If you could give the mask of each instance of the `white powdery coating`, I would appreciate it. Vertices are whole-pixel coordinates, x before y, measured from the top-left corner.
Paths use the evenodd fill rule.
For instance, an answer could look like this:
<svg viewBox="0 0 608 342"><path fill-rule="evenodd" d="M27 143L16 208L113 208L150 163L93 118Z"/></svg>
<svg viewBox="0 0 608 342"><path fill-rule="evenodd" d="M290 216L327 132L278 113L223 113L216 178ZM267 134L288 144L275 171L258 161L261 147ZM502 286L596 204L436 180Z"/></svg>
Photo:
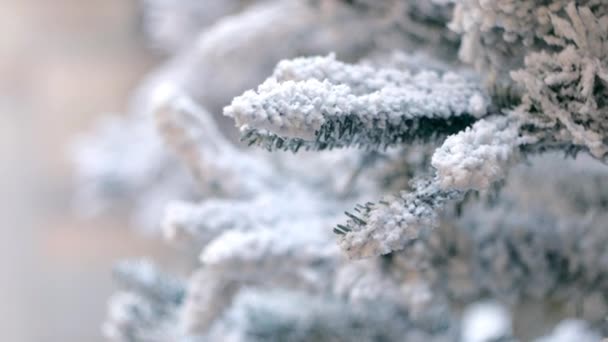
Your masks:
<svg viewBox="0 0 608 342"><path fill-rule="evenodd" d="M204 241L228 229L241 228L245 228L251 221L251 218L242 216L248 212L244 208L250 205L246 202L242 202L231 200L212 199L199 204L192 203L181 201L175 201L171 203L166 207L164 217L161 226L166 238L173 241L180 240L195 239Z"/></svg>
<svg viewBox="0 0 608 342"><path fill-rule="evenodd" d="M268 130L283 136L311 139L327 119L351 115L357 116L362 122L371 125L374 120L396 124L403 119L428 118L448 118L465 114L480 117L485 114L488 103L486 97L477 84L457 74L449 72L441 75L433 71L423 71L413 75L393 69L375 69L369 66L351 65L335 61L333 54L326 57L316 57L281 62L276 70L274 75L258 87L257 91L251 90L234 99L232 103L224 109L224 114L235 119L236 125L242 129L251 129Z"/></svg>
<svg viewBox="0 0 608 342"><path fill-rule="evenodd" d="M401 256L417 270L422 270L424 278L441 288L454 298L473 298L483 293L510 304L525 303L531 299L554 301L567 305L581 304L585 319L592 321L603 320L607 311L605 301L594 295L607 288L608 282L595 277L608 271L608 251L605 247L608 240L608 231L604 229L607 218L605 211L608 169L590 156L581 154L575 161L564 160L562 155L557 153L530 159L531 163L513 168L497 202L489 208L486 201L467 203L458 219L449 210L442 218L442 226L425 241L432 241L427 245L422 239L410 244ZM442 261L448 250L455 251Z"/></svg>
<svg viewBox="0 0 608 342"><path fill-rule="evenodd" d="M556 36L552 36L548 43L561 48L561 51L554 53L541 52L528 54L525 59L525 68L511 73L511 77L524 88L523 108L534 112L528 116L530 120L542 121L544 126L555 131L554 136L560 140L570 141L575 144L587 147L592 155L599 159L608 158L608 122L607 117L608 105L605 100L608 95L608 44L608 4L603 12L596 8L597 15L588 7L577 7L573 1L564 9L568 16L563 18L557 15L552 15L551 20Z"/></svg>
<svg viewBox="0 0 608 342"><path fill-rule="evenodd" d="M503 307L497 303L491 302L482 302L474 304L467 308L463 315L462 332L461 341L466 342L481 342L498 340L509 337L512 334L511 319L509 312Z"/></svg>
<svg viewBox="0 0 608 342"><path fill-rule="evenodd" d="M270 188L253 198L243 199L210 199L197 204L182 202L175 202L167 209L163 226L166 236L172 240L184 240L193 239L199 245L205 245L201 257L206 265L228 262L237 263L253 263L274 257L287 255L291 258L312 259L326 258L335 255L337 251L332 234L328 228L335 224L342 209L349 207L353 204L336 197L330 192L320 191L316 188L310 190L306 178L295 181L286 177L280 187ZM342 168L336 162L328 164L326 158L326 164L315 167L316 163L310 163L309 167L325 175ZM301 173L296 170L285 170L286 173L297 176ZM309 181L318 186L323 183L313 179Z"/></svg>
<svg viewBox="0 0 608 342"><path fill-rule="evenodd" d="M198 180L202 188L216 193L220 192L226 196L243 197L265 191L274 179L272 167L238 150L220 131L211 115L178 89L169 85L161 85L155 90L154 105L157 128L167 142L190 169L193 174ZM249 177L241 177L245 173Z"/></svg>
<svg viewBox="0 0 608 342"><path fill-rule="evenodd" d="M197 190L192 179L186 170L164 145L152 122L145 116L126 116L128 117L114 116L105 117L96 124L95 130L75 140L70 152L76 171L77 192L74 201L75 208L78 213L87 216L99 215L129 206L133 207L131 219L133 226L147 233L155 233L162 208L173 199L197 196Z"/></svg>
<svg viewBox="0 0 608 342"><path fill-rule="evenodd" d="M238 127L247 128L266 129L285 136L309 139L313 137L314 132L318 130L325 121L322 110L329 108L332 115L337 115L352 105L353 99L348 86L336 86L327 82L323 82L313 79L301 82L286 81L282 84L271 78L259 86L257 92L251 90L234 99L230 105L224 109L224 114L234 118Z"/></svg>
<svg viewBox="0 0 608 342"><path fill-rule="evenodd" d="M351 303L362 303L376 301L380 301L398 303L410 309L414 309L418 303L426 301L430 298L430 293L421 288L417 288L421 291L414 291L416 303L412 301L413 297L409 296L407 292L413 287L404 284L389 277L383 269L378 259L365 259L367 260L350 261L341 266L336 272L336 276L333 282L333 293L338 296L345 298Z"/></svg>
<svg viewBox="0 0 608 342"><path fill-rule="evenodd" d="M167 311L167 309L147 300L143 297L133 292L118 292L109 299L107 317L102 327L102 332L104 336L110 340L117 341L123 341L132 340L156 342L164 341L175 340L173 325L175 324L173 311Z"/></svg>
<svg viewBox="0 0 608 342"><path fill-rule="evenodd" d="M441 186L445 189L454 189L465 190L472 189L481 190L486 189L494 182L504 177L509 165L517 155L518 133L517 125L509 125L509 121L504 118L495 118L479 121L464 131L448 137L441 147L434 152L431 164L436 169Z"/></svg>
<svg viewBox="0 0 608 342"><path fill-rule="evenodd" d="M145 317L150 316L153 310L150 303L145 301L141 296L128 292L120 292L112 295L108 302L108 311L106 321L103 325L102 332L106 338L114 340L119 340L126 337L126 331L132 330L133 326L137 324L137 314Z"/></svg>
<svg viewBox="0 0 608 342"><path fill-rule="evenodd" d="M211 325L215 319L221 315L225 308L229 306L234 296L239 290L241 286L238 280L238 275L226 273L218 272L212 269L202 268L192 274L189 283L186 297L181 307L179 314L179 330L184 332L189 335L194 335L204 333Z"/></svg>
<svg viewBox="0 0 608 342"><path fill-rule="evenodd" d="M367 219L366 229L361 231L347 233L340 243L341 248L347 251L347 254L352 257L367 257L386 254L392 251L401 249L407 241L418 237L421 229L428 227L434 226L436 222L430 213L425 212L426 208L421 207L415 208L405 208L398 200L392 202L390 205L377 210L373 210ZM413 209L412 213L407 209Z"/></svg>
<svg viewBox="0 0 608 342"><path fill-rule="evenodd" d="M190 93L203 100L205 107L214 112L224 106L236 95L259 84L272 72L272 67L282 59L334 51L343 56L360 56L361 48L373 45L378 38L386 39L385 33L393 33L392 27L384 18L369 14L363 15L349 5L331 0L323 0L319 7L309 1L277 1L242 0L234 15L228 15L216 21L211 25L202 29L196 42L176 54L174 58L155 74L151 83L166 80L174 81L187 88ZM400 48L409 41L403 34L392 34L397 40L392 48ZM225 7L236 0L197 1L200 7L209 7L211 3L221 1ZM205 15L209 16L214 11L205 11ZM172 6L182 7L182 1ZM148 0L152 1L169 1L167 0ZM244 6L250 2L252 6ZM235 9L227 9L233 13ZM142 97L146 97L144 89Z"/></svg>
<svg viewBox="0 0 608 342"><path fill-rule="evenodd" d="M215 325L209 340L214 341L245 342L280 341L445 341L438 332L439 338L435 339L419 330L390 303L367 303L360 305L354 305L334 296L314 294L282 288L264 289L249 287L240 291L224 314Z"/></svg>
<svg viewBox="0 0 608 342"><path fill-rule="evenodd" d="M389 86L402 87L412 86L416 87L435 86L431 84L422 84L415 76L421 72L432 72L418 67L414 73L408 68L404 70L404 66L398 67L381 67L367 63L350 64L338 61L333 53L325 56L304 57L281 61L276 67L272 75L278 82L295 81L303 81L309 79L326 80L333 84L341 84L349 86L354 94L363 94L381 90ZM478 80L455 73L441 72L436 68L431 70L439 75L444 75L455 88L458 83L460 88L466 89L478 94L483 101L484 99ZM401 59L406 58L405 54L400 54ZM471 113L473 116L478 113ZM480 116L486 113L479 113Z"/></svg>
<svg viewBox="0 0 608 342"><path fill-rule="evenodd" d="M245 231L261 225L273 225L282 219L282 213L272 202L274 197L262 195L252 200L222 199L213 198L199 203L193 203L181 201L174 201L167 206L162 224L163 233L168 240L177 241L193 239L204 243L228 230L236 230Z"/></svg>
<svg viewBox="0 0 608 342"><path fill-rule="evenodd" d="M574 341L579 342L598 342L602 341L601 336L591 329L585 321L574 319L568 319L559 323L552 332L551 334L542 337L533 341L538 342L570 342Z"/></svg>
<svg viewBox="0 0 608 342"><path fill-rule="evenodd" d="M456 4L449 28L461 35L461 41L459 55L460 59L467 63L473 64L479 71L483 70L487 80L492 81L498 80L510 83L508 72L522 66L524 56L532 52L547 49L547 43L552 44L561 39L553 35L560 32L560 28L555 25L555 17L565 9L568 4L573 4L573 0L557 0L547 1L525 0L460 0ZM608 8L608 2L601 0L583 0L575 2L580 5L586 5L600 13L605 13ZM577 28L569 31L568 35L573 36L583 30L578 29L589 21L586 17Z"/></svg>
<svg viewBox="0 0 608 342"><path fill-rule="evenodd" d="M246 232L240 231L227 231L219 236L206 246L200 256L201 262L206 265L211 265L230 262L235 263L254 263L290 255L297 254L299 260L312 260L325 258L337 255L337 250L323 224L310 222L289 225L288 229L264 228Z"/></svg>
<svg viewBox="0 0 608 342"><path fill-rule="evenodd" d="M456 191L444 191L438 185L436 180L422 180L415 184L416 188L410 192L403 192L395 198L386 199L384 204L375 204L369 212L363 216L364 224L358 225L342 237L338 243L350 258L358 258L382 255L395 251L403 249L407 241L418 238L422 231L436 228L438 224L438 214L447 201L459 197L460 193Z"/></svg>
<svg viewBox="0 0 608 342"><path fill-rule="evenodd" d="M287 227L298 229L293 223L307 225L303 229L307 234L311 234L311 226L328 234L327 226L331 226L325 219L333 219L335 215L333 210L338 203L334 200L325 198L328 194L311 191L297 183L283 178L282 187L270 188L252 198L236 199L229 199L213 198L197 203L192 203L181 201L175 201L167 207L162 225L166 237L170 240L184 240L193 239L200 243L205 243L225 232L231 230L245 233L259 229L281 229ZM324 234L324 240L331 241L328 235ZM296 174L296 169L288 172ZM315 169L320 170L324 166L320 166ZM304 234L303 239L310 239ZM343 203L339 205L349 206ZM331 172L328 170L324 175Z"/></svg>

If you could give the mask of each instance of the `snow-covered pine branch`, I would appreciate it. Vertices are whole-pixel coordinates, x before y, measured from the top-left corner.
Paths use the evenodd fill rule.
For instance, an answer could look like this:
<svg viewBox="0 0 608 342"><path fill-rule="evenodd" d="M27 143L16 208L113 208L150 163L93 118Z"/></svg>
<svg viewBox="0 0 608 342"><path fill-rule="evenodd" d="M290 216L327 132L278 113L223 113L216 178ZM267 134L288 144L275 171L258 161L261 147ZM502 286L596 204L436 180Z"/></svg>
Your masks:
<svg viewBox="0 0 608 342"><path fill-rule="evenodd" d="M318 341L350 341L355 335L357 340L374 342L379 341L415 340L436 342L443 341L452 331L451 322L438 319L432 325L412 320L408 317L407 312L403 312L389 302L367 302L356 305L332 296L318 297L301 292L283 290L265 291L246 289L235 298L233 307L228 311L222 321L215 327L217 336L230 336L236 341L307 341L312 338Z"/></svg>
<svg viewBox="0 0 608 342"><path fill-rule="evenodd" d="M494 183L503 179L511 166L516 162L520 152L520 146L525 145L526 139L519 136L519 125L506 117L500 116L478 121L472 126L457 134L448 137L441 146L433 154L431 163L435 170L442 188L447 189L457 189L465 191L472 189L482 190L488 188Z"/></svg>
<svg viewBox="0 0 608 342"><path fill-rule="evenodd" d="M544 156L536 156L530 159L530 165L520 165L511 172L510 181L500 190L500 200L490 200L482 195L482 202L469 197L460 206L458 218L450 208L440 216L441 226L423 238L411 241L404 250L393 254L394 263L409 266L400 268L419 270L421 279L427 281L434 297L443 296L465 301L485 293L516 307L529 301L562 303L562 314L582 317L591 322L603 321L602 312L608 311L608 299L602 294L608 286L608 280L601 275L608 269L605 261L607 250L601 247L608 243L608 233L602 224L607 218L605 213L608 173L601 163L587 156L579 156L577 160L564 162L559 154L554 153ZM581 176L589 182L580 182Z"/></svg>
<svg viewBox="0 0 608 342"><path fill-rule="evenodd" d="M158 88L154 113L158 129L165 141L189 168L203 190L207 193L214 193L230 197L246 197L266 189L273 184L272 167L238 150L220 131L211 115L205 111L179 90L170 85L165 85ZM242 177L246 173L248 177Z"/></svg>
<svg viewBox="0 0 608 342"><path fill-rule="evenodd" d="M349 219L345 225L338 225L333 231L342 236L339 241L341 248L352 258L370 257L389 253L393 251L403 249L408 241L419 238L424 233L438 226L438 218L441 211L448 202L460 198L464 193L457 190L445 190L440 187L437 179L418 179L413 181L412 188L409 192L404 191L392 198L388 198L377 203L368 203L355 207L354 213L345 212Z"/></svg>
<svg viewBox="0 0 608 342"><path fill-rule="evenodd" d="M176 326L179 306L183 303L186 292L184 284L180 281L162 272L151 262L147 260L130 260L122 262L115 267L114 274L117 281L121 284L123 289L112 297L109 304L109 314L103 327L104 333L107 337L117 340L137 341L142 340L158 342L165 341L172 338L177 331Z"/></svg>
<svg viewBox="0 0 608 342"><path fill-rule="evenodd" d="M186 169L172 153L166 149L154 123L139 116L127 116L111 115L100 120L89 134L80 138L76 141L71 154L76 169L77 197L74 204L79 213L87 215L98 215L111 209L131 207L133 226L148 233L155 231L165 205L176 198L183 199L197 197L197 192L195 182Z"/></svg>
<svg viewBox="0 0 608 342"><path fill-rule="evenodd" d="M161 272L153 263L147 260L127 260L121 262L115 266L114 271L115 277L122 285L126 290L136 292L142 295L151 301L160 302L169 302L177 305L183 300L184 294L183 284L178 280Z"/></svg>
<svg viewBox="0 0 608 342"><path fill-rule="evenodd" d="M243 140L250 144L258 144L270 149L282 149L296 151L301 148L319 150L350 146L372 149L413 142L440 139L464 129L477 119L487 114L489 100L476 81L451 72L440 74L435 71L412 73L391 69L377 69L364 65L350 65L336 61L333 55L280 63L273 76L260 85L256 91L251 90L236 98L224 110L225 115L234 118L243 135Z"/></svg>
<svg viewBox="0 0 608 342"><path fill-rule="evenodd" d="M466 193L472 190L483 191L490 189L492 185L504 180L508 172L521 158L552 150L568 150L573 148L571 141L557 141L553 138L540 139L534 135L527 136L522 124L516 117L502 116L493 116L477 121L473 126L447 138L442 145L433 153L431 164L435 170L434 175L414 185L411 189L391 198L375 203L359 204L353 213L347 213L348 219L347 224L339 224L333 231L340 235L344 235L340 240L341 247L350 257L363 257L384 254L405 248L408 240L418 238L421 232L434 228L438 225L437 218L447 203L462 199Z"/></svg>
<svg viewBox="0 0 608 342"><path fill-rule="evenodd" d="M608 5L584 6L577 6L572 1L565 8L566 15L551 14L551 20L554 34L543 37L548 43L559 51L555 52L545 50L528 54L525 59L525 67L511 73L512 78L525 89L521 110L529 114L525 118L531 125L541 128L545 135L549 135L559 142L567 142L586 148L595 158L608 160L608 82L608 9Z"/></svg>

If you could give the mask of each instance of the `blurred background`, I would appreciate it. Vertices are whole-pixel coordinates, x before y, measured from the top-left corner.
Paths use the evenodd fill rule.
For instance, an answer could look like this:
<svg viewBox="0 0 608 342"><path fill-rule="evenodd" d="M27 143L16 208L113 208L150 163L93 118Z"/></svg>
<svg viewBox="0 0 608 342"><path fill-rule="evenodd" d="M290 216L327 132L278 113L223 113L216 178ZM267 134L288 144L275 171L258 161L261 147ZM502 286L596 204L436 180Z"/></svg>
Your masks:
<svg viewBox="0 0 608 342"><path fill-rule="evenodd" d="M90 128L99 116L109 112L120 113L126 107L130 93L144 75L160 63L162 58L146 48L138 24L137 0L0 0L0 190L1 232L0 261L0 329L3 341L100 341L106 301L112 291L111 266L119 258L151 255L162 264L171 264L178 253L158 240L143 237L126 228L127 220L123 217L83 220L70 213L73 192L73 169L69 162L67 149L77 134Z"/></svg>

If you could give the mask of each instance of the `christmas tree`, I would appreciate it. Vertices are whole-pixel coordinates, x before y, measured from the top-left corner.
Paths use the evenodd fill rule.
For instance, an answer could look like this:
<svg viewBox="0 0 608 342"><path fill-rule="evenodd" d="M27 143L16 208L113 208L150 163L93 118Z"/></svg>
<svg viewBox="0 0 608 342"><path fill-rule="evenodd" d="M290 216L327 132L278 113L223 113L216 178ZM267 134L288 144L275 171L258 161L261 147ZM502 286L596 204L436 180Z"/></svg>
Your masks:
<svg viewBox="0 0 608 342"><path fill-rule="evenodd" d="M123 289L111 298L104 331L110 339L125 341L597 341L608 334L608 80L608 2L601 0L383 0L147 0L142 3L144 29L151 44L171 57L137 89L127 116L109 118L76 146L75 155L81 181L82 210L98 210L130 202L136 223L199 255L199 265L186 280L145 260L129 260L116 266L116 279Z"/></svg>

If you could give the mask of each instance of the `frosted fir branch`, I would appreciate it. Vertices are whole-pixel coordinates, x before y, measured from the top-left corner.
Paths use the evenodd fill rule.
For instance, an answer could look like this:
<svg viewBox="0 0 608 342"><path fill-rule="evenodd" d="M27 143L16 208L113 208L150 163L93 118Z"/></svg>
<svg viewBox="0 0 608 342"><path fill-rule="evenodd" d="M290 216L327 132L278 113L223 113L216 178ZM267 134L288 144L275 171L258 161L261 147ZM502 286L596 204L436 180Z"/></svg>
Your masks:
<svg viewBox="0 0 608 342"><path fill-rule="evenodd" d="M76 169L77 192L74 204L79 214L90 216L132 208L131 218L134 227L145 233L155 232L162 209L168 202L176 198L191 198L197 196L195 182L178 160L166 147L151 121L147 117L137 116L115 116L107 116L95 124L95 129L76 140L70 152Z"/></svg>
<svg viewBox="0 0 608 342"><path fill-rule="evenodd" d="M607 255L594 248L608 242L606 233L598 229L607 216L601 215L582 217L573 215L573 219L565 219L537 207L529 207L524 209L534 209L535 213L522 215L524 208L518 206L513 209L501 208L495 210L468 208L471 213L477 213L478 219L470 214L460 223L474 241L471 262L475 284L483 291L488 291L497 297L516 302L526 298L547 299L604 310L608 309L608 300L601 295L608 289L608 284L601 274L607 269L601 262ZM593 316L586 315L589 320ZM584 250L593 246L590 250Z"/></svg>
<svg viewBox="0 0 608 342"><path fill-rule="evenodd" d="M229 264L233 265L242 264L264 263L280 257L306 262L327 259L335 255L337 251L326 228L335 221L335 216L329 208L341 207L345 205L334 198L330 200L302 188L285 184L285 189L274 194L259 197L252 202L235 203L219 209L224 211L211 214L204 224L213 224L214 220L223 216L229 219L224 226L219 228L212 240L204 247L200 257L202 262L207 265Z"/></svg>
<svg viewBox="0 0 608 342"><path fill-rule="evenodd" d="M551 199L551 208L557 213L572 212L578 215L585 215L589 213L602 212L608 208L608 167L590 156L584 154L576 156L573 160L565 160L557 153L552 153L529 159L539 166L528 169L520 166L515 170L516 174L510 183L518 186L511 190L509 186L502 191L509 196L533 186L539 191L529 192L527 198L530 203L543 203L547 198ZM537 182L542 178L545 182Z"/></svg>
<svg viewBox="0 0 608 342"><path fill-rule="evenodd" d="M431 163L437 172L437 176L441 185L445 189L451 189L468 190L473 189L480 190L487 189L494 183L504 178L511 165L515 163L519 155L519 146L524 144L525 139L519 137L519 125L504 117L493 117L495 118L480 120L471 127L446 139L441 147L437 149L433 155Z"/></svg>
<svg viewBox="0 0 608 342"><path fill-rule="evenodd" d="M207 332L211 324L221 318L223 313L233 302L233 297L248 287L274 288L278 286L288 286L293 289L300 289L317 293L328 288L334 264L328 256L308 252L314 249L315 242L310 240L300 243L299 238L307 232L303 231L291 242L290 231L258 230L256 234L228 231L210 244L219 243L225 246L217 246L221 253L215 255L215 259L203 260L204 266L191 277L187 295L183 306L181 319L184 329L189 333L201 334ZM335 257L336 247L326 235L323 245L332 250L332 257ZM264 245L261 241L270 234L273 244ZM248 246L239 245L239 241L258 241ZM238 241L228 241L222 237L231 234ZM281 250L281 246L292 246L290 250ZM284 261L277 264L277 259ZM326 230L317 229L326 233Z"/></svg>
<svg viewBox="0 0 608 342"><path fill-rule="evenodd" d="M203 3L196 1L194 6L203 8L214 6L233 7L236 1L242 1L234 15L227 15L218 19L210 26L201 28L183 50L178 52L164 65L152 74L140 88L136 99L135 110L146 112L150 96L154 97L155 88L160 84L168 82L176 84L183 88L196 99L201 101L206 109L213 113L220 111L222 107L236 95L262 81L271 71L274 64L283 58L296 56L302 53L316 53L334 48L350 54L355 44L370 40L369 33L355 39L346 39L342 33L328 38L326 31L339 28L337 21L345 24L349 21L355 21L354 17L336 15L319 22L321 11L306 1L211 0ZM167 5L182 10L185 5L171 1ZM204 10L206 15L212 16L214 11ZM299 15L284 15L287 13L296 13ZM298 35L301 39L289 39ZM250 2L251 6L245 6L245 2ZM275 44L280 40L285 44ZM215 84L220 86L209 86Z"/></svg>
<svg viewBox="0 0 608 342"><path fill-rule="evenodd" d="M593 322L602 319L601 313L608 311L608 298L602 295L608 288L608 280L603 275L607 266L603 261L608 255L603 247L608 241L608 234L601 222L606 221L604 185L608 170L595 160L581 156L576 161L566 162L557 154L531 158L531 165L521 165L513 170L497 201L474 201L469 197L462 206L457 218L452 211L446 210L441 218L442 226L424 238L409 243L406 249L394 255L393 259L400 269L412 270L429 283L435 297L444 295L457 301L466 301L486 295L518 306L531 298L540 302L564 303L564 307L581 307L578 314Z"/></svg>
<svg viewBox="0 0 608 342"><path fill-rule="evenodd" d="M482 92L474 78L447 71L441 71L437 68L429 70L418 70L414 73L406 69L366 64L350 64L336 60L336 55L333 53L325 56L302 57L289 60L283 60L277 64L271 77L276 79L279 83L290 81L298 82L314 79L322 82L326 80L332 84L348 86L353 94L362 95L379 91L387 87L412 87L412 92L431 89L442 85L431 83L440 81L432 79L445 76L446 81L453 83L445 86L446 90L455 93L453 87L458 85L473 94L476 90L482 96ZM486 114L482 112L475 112L471 115L477 116ZM483 111L483 107L478 110Z"/></svg>
<svg viewBox="0 0 608 342"><path fill-rule="evenodd" d="M532 0L513 1L509 0L503 0L483 2L476 0L457 1L452 20L448 27L461 35L459 58L466 63L471 64L485 77L489 84L497 84L505 85L513 83L508 73L523 66L524 57L534 51L551 51L553 47L546 45L561 40L554 35L556 28L553 18L561 16L571 0L553 0L542 4ZM594 0L583 0L575 3L589 8L596 13L605 14L608 9L608 5L604 1Z"/></svg>
<svg viewBox="0 0 608 342"><path fill-rule="evenodd" d="M468 127L474 122L474 118L467 116L461 116L445 120L424 118L416 119L404 119L400 122L395 124L389 124L378 121L371 124L362 122L360 118L354 115L328 120L315 132L313 140L284 137L267 131L251 129L245 129L241 140L250 146L255 145L263 148L269 151L280 150L295 152L302 150L308 151L327 150L352 146L369 150L386 149L391 146L398 144L425 143L439 140Z"/></svg>
<svg viewBox="0 0 608 342"><path fill-rule="evenodd" d="M114 276L124 289L110 299L107 317L103 327L104 335L114 341L162 341L173 340L176 332L177 312L179 306L183 303L186 293L184 286L180 281L163 273L153 264L146 260L128 260L115 265Z"/></svg>
<svg viewBox="0 0 608 342"><path fill-rule="evenodd" d="M412 185L413 189L409 192L403 192L393 198L375 203L367 203L356 207L353 213L345 212L349 219L344 225L339 225L333 230L337 234L342 235L339 241L340 247L352 258L370 257L384 254L403 249L408 241L419 237L421 233L437 227L439 223L438 219L439 213L448 202L462 197L463 193L457 190L443 190L436 179L419 179L414 181Z"/></svg>
<svg viewBox="0 0 608 342"><path fill-rule="evenodd" d="M494 184L505 179L509 170L523 159L538 154L554 151L561 151L568 155L574 156L586 148L555 136L550 132L545 132L527 123L526 113L511 111L505 116L491 116L478 121L470 127L458 133L447 138L439 148L433 154L431 164L435 169L441 186L446 189L471 190L487 190Z"/></svg>
<svg viewBox="0 0 608 342"><path fill-rule="evenodd" d="M547 50L528 54L525 59L525 68L512 72L511 77L526 90L521 109L529 112L527 119L532 124L553 134L556 140L570 143L584 147L595 157L601 159L608 159L608 125L605 114L608 110L608 105L605 99L608 95L608 50L606 46L608 39L608 22L605 18L608 7L602 11L593 6L577 6L571 1L565 9L567 17L551 14L551 21L555 35L546 36L547 43L555 47L558 51Z"/></svg>
<svg viewBox="0 0 608 342"><path fill-rule="evenodd" d="M286 198L280 197L275 193L268 191L267 193L261 194L255 198L247 200L214 198L197 203L175 201L167 206L162 224L163 231L168 239L175 240L191 239L202 243L206 243L213 238L226 231L233 230L244 232L270 226L275 227L279 224L290 221L301 217L296 204L304 205L305 201L300 202L299 194L295 193L291 199L294 206L286 208L277 204Z"/></svg>
<svg viewBox="0 0 608 342"><path fill-rule="evenodd" d="M313 339L319 341L349 341L354 339L364 341L395 341L399 340L426 341L440 341L446 338L451 332L449 323L438 319L432 329L409 319L406 313L401 312L390 303L380 302L367 302L360 305L353 305L337 298L325 295L315 296L301 292L277 289L273 290L248 289L239 294L223 320L217 324L211 336L215 333L219 336L231 336L236 341L309 341Z"/></svg>
<svg viewBox="0 0 608 342"><path fill-rule="evenodd" d="M579 341L599 342L603 340L599 332L594 330L588 323L582 320L573 318L569 319L566 319L558 323L550 333L534 340L534 342L556 342Z"/></svg>
<svg viewBox="0 0 608 342"><path fill-rule="evenodd" d="M532 166L522 165L512 171L511 177L501 192L502 199L494 209L481 205L466 206L460 225L476 242L474 257L479 276L476 280L498 295L505 296L521 294L528 298L533 297L540 298L549 296L563 300L580 303L587 308L585 317L590 319L597 310L589 307L600 307L599 313L608 311L608 298L599 294L608 291L608 279L601 275L607 271L607 249L600 247L608 244L608 232L602 222L606 222L606 182L608 178L608 170L604 165L584 154L571 161L564 161L557 153L531 158Z"/></svg>
<svg viewBox="0 0 608 342"><path fill-rule="evenodd" d="M265 189L272 184L272 168L246 154L239 151L222 135L210 114L196 104L189 98L171 85L159 86L155 99L155 116L158 129L166 141L190 169L202 187L208 191L219 193L226 196L241 197L247 196ZM249 177L241 177L243 173L248 173Z"/></svg>
<svg viewBox="0 0 608 342"><path fill-rule="evenodd" d="M127 290L139 294L148 300L173 306L179 305L183 300L185 293L184 285L178 280L163 273L153 264L149 261L145 260L127 260L117 264L114 269L114 276L119 283Z"/></svg>
<svg viewBox="0 0 608 342"><path fill-rule="evenodd" d="M549 10L546 6L537 6L533 1L520 1L516 3L512 1L494 1L483 3L477 0L456 1L452 19L448 27L460 35L461 39L458 55L460 60L475 67L486 80L488 84L508 82L508 72L520 66L525 52L537 39L536 34L544 32L549 28L545 24Z"/></svg>
<svg viewBox="0 0 608 342"><path fill-rule="evenodd" d="M405 274L410 274L410 271L393 264L390 257L374 258L345 263L338 268L333 284L333 294L345 299L354 304L364 305L371 302L391 302L407 311L412 319L423 321L428 319L432 322L432 317L446 316L449 311L445 301L434 293L425 279L409 279L405 282L401 277Z"/></svg>
<svg viewBox="0 0 608 342"><path fill-rule="evenodd" d="M309 1L250 1L252 5L243 7L241 11L233 15L226 16L200 31L199 35L190 47L179 53L148 80L151 84L169 81L181 85L196 98L202 100L206 108L212 112L219 110L237 94L260 83L272 71L272 67L282 59L333 51L350 59L358 58L382 44L390 43L387 48L398 49L426 40L420 35L413 40L401 32L396 33L393 24L400 21L407 12L388 12L396 15L388 20L371 13L361 13L335 0ZM419 31L427 33L426 25L418 23ZM141 98L145 101L147 89L142 89ZM221 4L237 1L227 0ZM208 86L215 83L222 86Z"/></svg>
<svg viewBox="0 0 608 342"><path fill-rule="evenodd" d="M271 291L275 287L288 286L293 290L313 292L320 296L324 296L319 293L331 278L330 267L321 272L318 268L307 268L289 263L267 263L251 263L239 268L237 264L229 267L222 265L208 265L199 269L192 274L184 303L180 310L180 330L187 335L205 335L214 329L214 326L223 323L227 312L234 308L236 298L254 287ZM292 303L283 303L289 307ZM210 340L217 340L217 337Z"/></svg>
<svg viewBox="0 0 608 342"><path fill-rule="evenodd" d="M379 259L368 259L355 262L351 262L343 264L338 270L333 285L333 292L340 297L345 298L354 303L377 300L394 300L394 298L402 298L401 293L400 284L389 277L387 275L379 265Z"/></svg>
<svg viewBox="0 0 608 342"><path fill-rule="evenodd" d="M205 243L215 236L226 230L235 229L244 230L251 229L255 223L255 219L251 217L250 202L243 201L220 199L210 199L198 204L194 203L179 201L175 201L167 205L161 225L164 235L168 240L175 241L184 241L193 240L200 243Z"/></svg>
<svg viewBox="0 0 608 342"><path fill-rule="evenodd" d="M517 109L527 112L527 122L545 130L545 137L557 143L577 145L576 149L585 149L599 159L608 158L608 147L605 142L607 129L605 117L608 75L607 67L608 53L605 47L608 40L608 21L606 17L608 6L605 2L592 0L588 1L554 0L548 5L540 5L533 1L497 1L484 3L474 0L458 1L450 27L463 35L460 51L460 56L463 61L474 64L478 71L486 76L489 84L500 89L516 85L523 104Z"/></svg>
<svg viewBox="0 0 608 342"><path fill-rule="evenodd" d="M288 229L281 229L277 227L265 228L260 227L252 231L245 231L231 230L225 232L205 246L200 256L201 262L206 265L263 263L278 258L288 258L301 261L316 261L325 260L338 255L335 246L329 238L324 229L318 229L324 226L318 222L301 221L291 224ZM287 239L286 235L293 235Z"/></svg>
<svg viewBox="0 0 608 342"><path fill-rule="evenodd" d="M224 272L208 268L201 268L192 274L189 281L187 295L180 310L180 324L179 329L184 333L188 335L202 335L206 333L218 317L220 317L233 300L234 296L238 293L245 282L236 275L230 272Z"/></svg>
<svg viewBox="0 0 608 342"><path fill-rule="evenodd" d="M420 72L414 75L390 69L374 69L368 66L350 65L338 62L331 56L284 62L277 67L276 74L258 87L257 91L251 90L236 98L224 110L224 114L235 119L236 124L242 131L244 140L250 144L259 144L266 147L296 151L300 148L311 149L323 149L348 146L376 148L402 143L440 138L463 129L487 113L488 101L478 84L454 73Z"/></svg>
<svg viewBox="0 0 608 342"><path fill-rule="evenodd" d="M325 226L334 216L331 209L343 206L342 201L334 197L326 198L329 194L312 191L301 185L284 179L283 187L270 189L251 199L246 200L234 199L210 199L199 203L175 202L168 206L162 225L166 237L172 240L192 240L196 246L207 244L205 251L209 251L215 263L219 262L218 256L222 255L229 259L247 255L266 255L270 251L287 251L299 248L314 250L326 250L330 243ZM286 227L290 227L289 240L284 237ZM251 252L247 247L252 247Z"/></svg>
<svg viewBox="0 0 608 342"><path fill-rule="evenodd" d="M606 255L599 246L606 245L606 235L601 224L605 216L581 225L579 216L569 220L549 215L534 207L529 214L521 215L531 208L525 204L517 205L508 201L499 209L488 213L488 208L483 206L467 207L464 212L467 218L463 220L456 220L456 225L452 226L453 216L445 217L447 225L434 232L428 239L436 242L432 245L420 239L403 251L394 255L395 265L411 264L409 268L394 266L404 272L415 272L421 281L428 282L433 298L445 296L453 303L460 303L486 297L506 302L515 310L528 310L530 301L541 307L546 303L552 303L551 307L545 307L552 315L556 314L556 304L562 305L559 314L576 315L594 323L604 319L603 313L608 309L607 300L603 294L606 290L605 268L602 261ZM534 187L529 191L538 191Z"/></svg>
<svg viewBox="0 0 608 342"><path fill-rule="evenodd" d="M162 312L165 308L155 305L141 296L137 294L129 292L120 292L113 295L109 300L107 317L102 327L102 333L108 339L114 341L142 341L159 342L166 341L170 338L171 323L166 322L167 316Z"/></svg>

